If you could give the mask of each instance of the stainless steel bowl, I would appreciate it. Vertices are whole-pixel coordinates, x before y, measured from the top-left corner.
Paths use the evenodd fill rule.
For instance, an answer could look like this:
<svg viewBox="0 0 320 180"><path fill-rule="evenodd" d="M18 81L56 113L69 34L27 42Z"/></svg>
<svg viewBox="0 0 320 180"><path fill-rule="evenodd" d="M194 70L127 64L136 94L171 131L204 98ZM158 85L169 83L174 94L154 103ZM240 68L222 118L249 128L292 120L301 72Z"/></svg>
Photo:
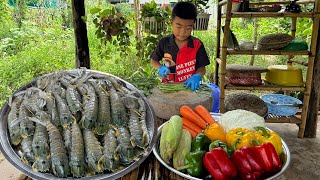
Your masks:
<svg viewBox="0 0 320 180"><path fill-rule="evenodd" d="M139 159L127 167L117 172L108 174L99 174L92 176L80 178L81 179L90 180L115 179L123 176L133 170L141 164L148 156L151 152L156 142L156 133L155 114L153 109L148 102L145 96L136 88L131 84L113 75L97 71L87 70L98 75L106 75L114 77L119 80L125 83L128 89L137 91L140 96L144 99L146 105L147 113L146 121L147 125L148 133L150 137L150 141L148 146L143 155L139 157ZM8 138L7 121L8 114L10 110L9 106L7 101L1 109L0 116L0 149L3 154L8 161L16 168L26 175L34 179L47 179L45 180L62 179L48 173L42 173L33 171L31 167L23 163L20 159L20 157L16 151L16 149L13 149L10 143ZM18 90L15 93L30 87L36 83L34 79L33 81L26 84ZM69 177L64 179L75 179L70 177ZM70 70L67 72L72 72L76 70ZM48 76L52 74L48 74L43 76Z"/></svg>
<svg viewBox="0 0 320 180"><path fill-rule="evenodd" d="M153 150L153 152L155 156L160 162L160 163L171 171L177 174L182 177L192 180L202 180L200 179L181 172L175 169L169 165L164 162L160 156L159 147L160 142L160 138L162 127L168 122L164 123L158 128L157 142ZM280 156L280 158L282 162L282 166L281 170L277 173L270 177L266 178L266 180L269 180L274 179L282 174L288 167L289 166L291 157L290 152L286 143L282 140L283 153ZM211 113L215 120L219 120L221 115L217 113Z"/></svg>

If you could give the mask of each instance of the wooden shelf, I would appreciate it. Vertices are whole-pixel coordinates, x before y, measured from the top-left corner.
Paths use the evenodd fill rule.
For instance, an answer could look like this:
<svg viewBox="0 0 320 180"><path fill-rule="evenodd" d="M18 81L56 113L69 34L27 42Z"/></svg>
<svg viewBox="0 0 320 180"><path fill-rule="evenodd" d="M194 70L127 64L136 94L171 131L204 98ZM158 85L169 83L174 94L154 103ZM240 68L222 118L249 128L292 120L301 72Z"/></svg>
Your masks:
<svg viewBox="0 0 320 180"><path fill-rule="evenodd" d="M251 2L248 4L253 5L282 5L289 4L292 2L288 1L280 1L282 2L278 1L280 2ZM298 4L308 4L313 3L316 1L314 0L302 0L295 2Z"/></svg>
<svg viewBox="0 0 320 180"><path fill-rule="evenodd" d="M249 2L250 5L256 6L259 5L257 6L266 5L286 5L292 3L289 1L280 1L282 2L278 1L280 2ZM314 0L302 0L295 2L298 4L308 4L313 3L316 1ZM227 0L222 0L224 1L220 1L219 4L221 6L227 3Z"/></svg>
<svg viewBox="0 0 320 180"><path fill-rule="evenodd" d="M318 16L320 15L312 12L290 13L291 12L232 12L231 14L231 18L255 18L253 17L260 18L266 18L271 17L275 18L292 17L299 17L312 18L316 16ZM226 14L223 14L222 17L225 18L226 16Z"/></svg>
<svg viewBox="0 0 320 180"><path fill-rule="evenodd" d="M225 111L225 106L224 102L227 89L228 90L240 90L283 91L304 91L303 106L300 115L298 113L294 116L289 117L269 116L266 120L267 123L296 123L299 127L298 137L303 138L306 127L307 117L309 109L309 103L311 91L313 72L317 42L317 38L319 34L320 14L320 0L301 0L296 3L303 4L308 4L310 3L313 8L312 12L291 13L289 12L232 12L232 0L218 0L217 17L217 52L215 58L216 63L215 70L215 83L220 85L220 110L223 114ZM309 46L309 50L303 51L273 50L260 50L256 49L252 50L236 50L227 48L230 35L230 26L233 18L254 18L258 21L259 18L286 18L291 21L291 35L294 39L296 35L297 19L300 18L309 18L312 22L311 41ZM305 81L304 85L291 87L292 86L284 86L265 84L258 86L241 86L228 84L226 73L228 55L287 55L289 60L296 55L304 55L308 56L307 64L302 61L291 61L307 66L307 72L305 76ZM265 5L282 4L286 5L290 3L290 0L284 0L282 1L278 0L273 2L250 2L251 7L261 7ZM225 14L221 14L222 10L222 5L227 12ZM222 31L222 25L224 25L224 31ZM224 23L222 23L222 18L224 18Z"/></svg>
<svg viewBox="0 0 320 180"><path fill-rule="evenodd" d="M225 89L238 90L264 90L281 91L304 91L304 86L287 86L269 85L251 86L239 86L235 85L227 84L225 85Z"/></svg>
<svg viewBox="0 0 320 180"><path fill-rule="evenodd" d="M301 119L293 116L294 117L283 117L269 118L264 121L267 123L289 123L300 124L302 123Z"/></svg>
<svg viewBox="0 0 320 180"><path fill-rule="evenodd" d="M227 54L232 55L310 55L310 51L297 51L279 50L227 50Z"/></svg>

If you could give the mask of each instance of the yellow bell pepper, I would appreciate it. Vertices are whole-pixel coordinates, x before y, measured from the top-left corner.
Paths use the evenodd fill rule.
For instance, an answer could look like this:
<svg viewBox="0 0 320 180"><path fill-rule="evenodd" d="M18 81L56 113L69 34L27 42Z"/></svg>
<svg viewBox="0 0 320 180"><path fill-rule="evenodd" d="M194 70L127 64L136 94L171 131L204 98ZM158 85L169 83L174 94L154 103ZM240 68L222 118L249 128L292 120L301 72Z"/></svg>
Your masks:
<svg viewBox="0 0 320 180"><path fill-rule="evenodd" d="M251 131L245 128L234 128L236 129L232 129L227 133L226 137L227 143L229 146L234 148L234 150L240 149L240 148L245 146L250 147L254 147L253 141L256 139L254 133Z"/></svg>
<svg viewBox="0 0 320 180"><path fill-rule="evenodd" d="M225 144L226 142L226 133L221 126L217 123L214 123L212 124L205 129L204 134L211 140L220 140L224 142Z"/></svg>
<svg viewBox="0 0 320 180"><path fill-rule="evenodd" d="M258 141L262 144L268 142L270 142L275 148L278 155L279 155L283 152L282 145L281 137L276 133L272 131L266 130L264 127L258 126L254 128L256 129L255 135Z"/></svg>

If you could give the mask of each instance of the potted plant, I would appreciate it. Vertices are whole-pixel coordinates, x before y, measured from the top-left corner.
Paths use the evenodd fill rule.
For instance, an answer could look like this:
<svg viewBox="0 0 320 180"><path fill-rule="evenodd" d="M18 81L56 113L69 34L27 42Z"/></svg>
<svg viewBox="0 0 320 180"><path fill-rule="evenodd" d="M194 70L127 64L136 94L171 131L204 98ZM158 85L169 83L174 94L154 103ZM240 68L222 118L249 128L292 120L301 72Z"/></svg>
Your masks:
<svg viewBox="0 0 320 180"><path fill-rule="evenodd" d="M207 30L209 22L210 14L209 14L204 11L210 7L209 4L208 6L209 0L184 0L184 1L193 3L196 6L197 10L198 13L197 18L194 25L194 30Z"/></svg>
<svg viewBox="0 0 320 180"><path fill-rule="evenodd" d="M168 7L165 9L160 8L162 7L158 7L154 0L153 0L149 3L145 3L145 4L141 9L141 17L143 29L143 31L149 33L153 34L157 34L162 32L166 30L168 21L169 19L170 11Z"/></svg>

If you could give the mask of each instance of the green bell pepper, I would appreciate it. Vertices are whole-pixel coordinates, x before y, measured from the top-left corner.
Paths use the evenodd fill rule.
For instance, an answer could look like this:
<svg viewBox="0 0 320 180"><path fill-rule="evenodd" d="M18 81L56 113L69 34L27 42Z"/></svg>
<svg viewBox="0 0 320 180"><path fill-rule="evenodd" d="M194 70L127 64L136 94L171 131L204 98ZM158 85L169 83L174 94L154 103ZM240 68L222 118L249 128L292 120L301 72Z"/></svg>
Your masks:
<svg viewBox="0 0 320 180"><path fill-rule="evenodd" d="M211 142L211 140L203 133L205 132L200 132L202 133L198 133L194 139L192 141L191 148L191 152L196 151L197 151L201 150L206 151L208 152L209 150L209 146Z"/></svg>
<svg viewBox="0 0 320 180"><path fill-rule="evenodd" d="M178 168L177 170L181 171L182 170L186 170L189 175L196 177L202 177L204 174L205 169L204 169L202 161L202 159L206 153L206 151L204 151L198 150L200 151L196 151L188 153L185 158L185 164L187 165Z"/></svg>

